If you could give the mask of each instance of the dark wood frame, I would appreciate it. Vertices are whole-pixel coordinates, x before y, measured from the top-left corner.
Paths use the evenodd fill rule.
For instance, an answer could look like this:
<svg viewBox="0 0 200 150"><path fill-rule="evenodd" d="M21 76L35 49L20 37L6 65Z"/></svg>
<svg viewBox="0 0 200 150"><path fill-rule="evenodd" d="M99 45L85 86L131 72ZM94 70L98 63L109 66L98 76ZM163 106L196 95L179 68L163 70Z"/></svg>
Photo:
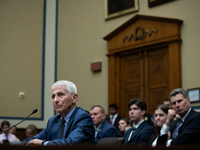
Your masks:
<svg viewBox="0 0 200 150"><path fill-rule="evenodd" d="M135 12L139 11L139 1L137 0L132 0L134 4L134 6L133 6L129 4L128 8L125 7L124 9L124 7L122 8L117 7L119 1L115 1L113 0L113 4L116 5L117 9L116 7L117 10L110 10L109 4L109 0L104 0L105 8L105 20L107 20L118 17L124 15ZM120 2L124 4L126 3L123 0ZM109 11L114 11L111 13L109 13ZM110 0L110 2L111 4L111 0ZM119 5L122 6L121 4ZM117 3L114 3L115 2Z"/></svg>
<svg viewBox="0 0 200 150"><path fill-rule="evenodd" d="M162 4L172 1L174 0L148 0L148 6L151 7L152 7Z"/></svg>
<svg viewBox="0 0 200 150"><path fill-rule="evenodd" d="M187 89L188 95L189 99L190 97L190 102L193 103L195 103L200 102L200 87L195 88ZM194 101L190 94L191 92L195 92L194 91L198 92L198 96L196 100L195 98Z"/></svg>

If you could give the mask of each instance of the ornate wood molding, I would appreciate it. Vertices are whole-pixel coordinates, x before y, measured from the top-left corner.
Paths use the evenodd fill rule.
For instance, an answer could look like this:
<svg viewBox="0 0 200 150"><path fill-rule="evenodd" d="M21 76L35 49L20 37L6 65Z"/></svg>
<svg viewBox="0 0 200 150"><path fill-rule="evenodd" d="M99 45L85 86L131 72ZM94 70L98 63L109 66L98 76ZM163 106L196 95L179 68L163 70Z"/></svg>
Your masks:
<svg viewBox="0 0 200 150"><path fill-rule="evenodd" d="M125 39L124 37L123 42L127 41L131 42L129 41L134 40L135 41L145 39L148 35L149 37L152 36L153 33L157 33L158 31L153 28L150 30L146 29L146 30L142 27L137 27L135 31L135 34L131 34L130 36L125 36Z"/></svg>

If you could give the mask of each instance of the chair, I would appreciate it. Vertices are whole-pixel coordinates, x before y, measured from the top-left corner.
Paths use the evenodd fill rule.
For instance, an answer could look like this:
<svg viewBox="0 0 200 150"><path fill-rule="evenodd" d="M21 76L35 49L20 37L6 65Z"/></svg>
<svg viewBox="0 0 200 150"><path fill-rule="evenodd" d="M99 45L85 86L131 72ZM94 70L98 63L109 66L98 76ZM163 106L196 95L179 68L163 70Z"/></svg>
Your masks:
<svg viewBox="0 0 200 150"><path fill-rule="evenodd" d="M110 138L102 138L97 141L97 146L112 146L123 145L123 143L124 139L120 137L112 137Z"/></svg>

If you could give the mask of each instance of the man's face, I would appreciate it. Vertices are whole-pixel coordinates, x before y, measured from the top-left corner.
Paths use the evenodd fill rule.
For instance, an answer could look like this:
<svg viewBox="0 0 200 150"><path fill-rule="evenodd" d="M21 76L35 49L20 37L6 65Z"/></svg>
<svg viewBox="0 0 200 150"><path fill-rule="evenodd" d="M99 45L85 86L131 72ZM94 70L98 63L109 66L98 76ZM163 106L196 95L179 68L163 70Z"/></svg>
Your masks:
<svg viewBox="0 0 200 150"><path fill-rule="evenodd" d="M171 103L173 108L179 116L183 117L188 111L190 108L190 99L185 99L182 94L178 94L176 95L171 97Z"/></svg>
<svg viewBox="0 0 200 150"><path fill-rule="evenodd" d="M7 130L9 127L10 126L5 125L0 129L3 131ZM9 133L9 130L3 133L7 134Z"/></svg>
<svg viewBox="0 0 200 150"><path fill-rule="evenodd" d="M93 108L95 109L90 110L90 114L93 121L93 123L97 128L105 119L105 113L101 113L101 109L98 107Z"/></svg>
<svg viewBox="0 0 200 150"><path fill-rule="evenodd" d="M114 108L109 108L109 112L111 116L112 114L112 116L116 114L117 112L118 111Z"/></svg>
<svg viewBox="0 0 200 150"><path fill-rule="evenodd" d="M26 137L28 138L32 138L34 135L31 129L26 129Z"/></svg>
<svg viewBox="0 0 200 150"><path fill-rule="evenodd" d="M77 98L78 100L78 95L76 94L72 94L72 95L66 90L65 86L61 85L63 86L57 86L53 88L51 93L52 95L52 101L55 111L61 115L63 117L64 117L73 109L76 104Z"/></svg>
<svg viewBox="0 0 200 150"><path fill-rule="evenodd" d="M137 105L134 104L130 106L129 109L129 116L132 122L133 120L134 124L137 124L142 120L145 113L145 110L141 110Z"/></svg>

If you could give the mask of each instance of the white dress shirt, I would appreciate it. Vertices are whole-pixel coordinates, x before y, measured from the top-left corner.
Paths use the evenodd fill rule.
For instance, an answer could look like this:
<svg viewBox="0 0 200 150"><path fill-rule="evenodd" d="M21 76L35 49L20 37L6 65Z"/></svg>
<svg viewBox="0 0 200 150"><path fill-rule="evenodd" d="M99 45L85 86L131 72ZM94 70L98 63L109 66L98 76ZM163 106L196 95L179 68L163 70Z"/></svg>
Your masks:
<svg viewBox="0 0 200 150"><path fill-rule="evenodd" d="M7 135L9 142L20 142L20 141L14 134L8 133ZM6 134L4 133L3 132L0 136L0 143L3 143L3 140L6 140Z"/></svg>
<svg viewBox="0 0 200 150"><path fill-rule="evenodd" d="M140 121L137 125L133 124L133 128L137 129L139 126L144 120L144 119ZM133 133L132 131L129 136L128 141L129 141Z"/></svg>
<svg viewBox="0 0 200 150"><path fill-rule="evenodd" d="M113 117L112 124L113 125L118 115L118 114L117 112L114 116L110 115L110 119L111 118Z"/></svg>
<svg viewBox="0 0 200 150"><path fill-rule="evenodd" d="M169 129L170 128L166 126L168 125L164 124L163 125L160 131L160 136L161 136L168 133ZM152 147L155 147L157 145L157 141L159 136L159 134L154 141L153 140Z"/></svg>

